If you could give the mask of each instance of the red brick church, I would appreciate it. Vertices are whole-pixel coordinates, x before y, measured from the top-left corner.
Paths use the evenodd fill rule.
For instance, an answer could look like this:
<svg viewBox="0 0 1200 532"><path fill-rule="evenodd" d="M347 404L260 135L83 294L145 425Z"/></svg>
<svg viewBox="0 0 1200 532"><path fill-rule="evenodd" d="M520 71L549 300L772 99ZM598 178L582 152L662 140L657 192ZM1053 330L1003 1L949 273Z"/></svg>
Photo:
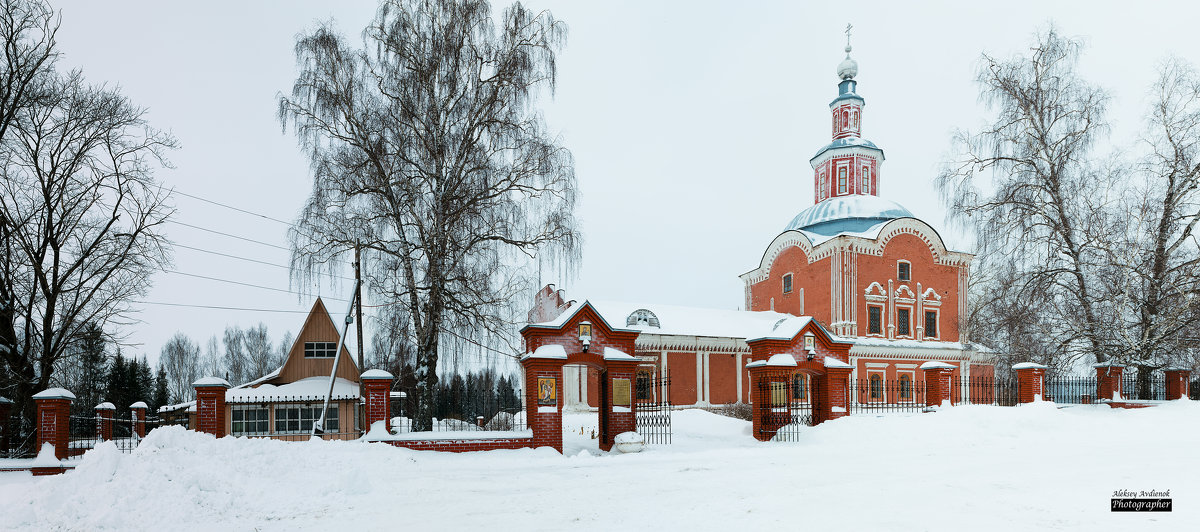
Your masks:
<svg viewBox="0 0 1200 532"><path fill-rule="evenodd" d="M899 204L879 196L883 184L884 150L861 136L865 99L857 93L857 65L846 46L847 58L838 66L838 95L830 102L832 139L812 156L814 204L796 215L768 245L752 270L741 275L745 288L745 312L589 299L579 303L549 284L536 294L528 325L522 331L527 341L547 330L572 330L583 308L590 307L608 329L634 332L639 381L643 383L669 372L672 381L670 401L679 406L752 402L746 364L754 359L750 345L796 327L799 319L811 317L834 342L850 344L851 378L862 382L920 380L919 365L933 360L954 366L953 376L992 377L992 352L968 341L959 321L967 314L967 285L972 254L949 250L935 229ZM583 366L565 366L563 400L567 406L598 405L598 373ZM875 400L896 401L901 397L880 397Z"/></svg>

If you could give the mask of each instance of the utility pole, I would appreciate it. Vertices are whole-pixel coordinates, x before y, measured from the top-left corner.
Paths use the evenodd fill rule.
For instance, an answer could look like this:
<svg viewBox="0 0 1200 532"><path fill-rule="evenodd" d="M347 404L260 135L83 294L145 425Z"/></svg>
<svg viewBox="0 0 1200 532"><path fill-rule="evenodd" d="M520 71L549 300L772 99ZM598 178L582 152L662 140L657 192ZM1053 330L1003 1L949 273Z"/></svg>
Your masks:
<svg viewBox="0 0 1200 532"><path fill-rule="evenodd" d="M356 240L355 246L354 263L354 270L356 291L354 299L356 319L356 331L358 358L358 368L360 373L365 371L364 364L364 349L362 309L362 293L360 256L360 243ZM364 409L360 408L357 411L361 417L359 425L362 426L365 419L365 414ZM360 397L365 397L365 393L364 384L360 378ZM390 407L390 396L388 403ZM390 411L388 415L390 418Z"/></svg>
<svg viewBox="0 0 1200 532"><path fill-rule="evenodd" d="M354 270L356 286L358 287L358 292L355 304L356 308L356 322L357 338L358 364L360 372L366 370L363 366L364 362L362 302L360 250L360 245L357 240L355 246Z"/></svg>

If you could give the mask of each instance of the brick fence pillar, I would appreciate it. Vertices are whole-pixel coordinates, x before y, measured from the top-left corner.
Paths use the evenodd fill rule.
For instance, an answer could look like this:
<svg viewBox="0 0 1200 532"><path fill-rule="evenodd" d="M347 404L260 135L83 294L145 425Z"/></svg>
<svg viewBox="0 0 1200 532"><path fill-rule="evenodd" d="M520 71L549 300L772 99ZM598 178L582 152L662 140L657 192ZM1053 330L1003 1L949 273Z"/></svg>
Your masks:
<svg viewBox="0 0 1200 532"><path fill-rule="evenodd" d="M1166 399L1169 400L1183 399L1188 398L1188 387L1190 376L1190 369L1177 367L1164 368L1165 379Z"/></svg>
<svg viewBox="0 0 1200 532"><path fill-rule="evenodd" d="M148 405L142 401L138 401L130 406L131 412L131 422L133 426L133 433L139 438L144 438L146 433L145 423L147 418Z"/></svg>
<svg viewBox="0 0 1200 532"><path fill-rule="evenodd" d="M636 432L636 424L635 401L633 400L635 377L638 360L633 357L610 348L606 348L604 358L607 369L603 378L607 378L607 387L609 398L601 398L601 405L607 404L610 411L608 415L608 431L599 443L600 450L609 451L615 443L615 436L625 432ZM623 399L626 404L616 404L617 394L616 384L618 380L623 381Z"/></svg>
<svg viewBox="0 0 1200 532"><path fill-rule="evenodd" d="M196 393L197 422L196 429L200 432L208 433L218 437L226 436L225 395L230 385L227 381L218 377L206 377L192 383Z"/></svg>
<svg viewBox="0 0 1200 532"><path fill-rule="evenodd" d="M382 421L386 431L390 433L391 429L390 422L390 393L395 377L389 372L378 369L364 371L360 377L366 397L366 423L368 432L374 423Z"/></svg>
<svg viewBox="0 0 1200 532"><path fill-rule="evenodd" d="M848 416L849 380L853 367L849 364L832 357L825 357L824 363L825 373L821 377L821 420L826 421Z"/></svg>
<svg viewBox="0 0 1200 532"><path fill-rule="evenodd" d="M1044 376L1047 366L1031 362L1015 364L1012 369L1016 371L1018 383L1018 403L1031 403L1042 399L1044 391Z"/></svg>
<svg viewBox="0 0 1200 532"><path fill-rule="evenodd" d="M949 406L951 399L951 376L956 366L938 361L929 361L922 364L920 368L923 372L923 378L926 388L926 406Z"/></svg>
<svg viewBox="0 0 1200 532"><path fill-rule="evenodd" d="M13 403L12 401L4 397L0 397L0 430L5 430L10 414Z"/></svg>
<svg viewBox="0 0 1200 532"><path fill-rule="evenodd" d="M563 450L562 431L562 400L563 380L562 369L566 362L566 356L564 351L561 358L553 357L553 350L546 350L547 355L531 354L521 358L521 362L525 372L525 398L527 423L532 431L534 447L550 446L562 454Z"/></svg>
<svg viewBox="0 0 1200 532"><path fill-rule="evenodd" d="M62 388L51 388L38 393L33 396L37 409L37 443L40 450L46 442L54 446L54 454L57 459L61 460L68 457L70 405L76 397L71 392Z"/></svg>
<svg viewBox="0 0 1200 532"><path fill-rule="evenodd" d="M1106 362L1092 365L1096 369L1097 385L1097 397L1101 400L1122 400L1124 394L1121 388L1122 377L1125 366L1111 362Z"/></svg>
<svg viewBox="0 0 1200 532"><path fill-rule="evenodd" d="M98 438L103 441L109 441L113 440L113 420L116 408L111 402L103 402L95 406L96 420L96 429Z"/></svg>

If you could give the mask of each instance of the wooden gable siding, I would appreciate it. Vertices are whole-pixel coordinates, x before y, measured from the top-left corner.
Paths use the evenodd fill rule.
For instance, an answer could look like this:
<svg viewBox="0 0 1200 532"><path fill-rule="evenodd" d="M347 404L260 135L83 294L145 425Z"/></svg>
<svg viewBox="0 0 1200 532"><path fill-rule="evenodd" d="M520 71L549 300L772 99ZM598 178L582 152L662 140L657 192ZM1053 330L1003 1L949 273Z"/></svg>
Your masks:
<svg viewBox="0 0 1200 532"><path fill-rule="evenodd" d="M322 300L318 297L290 351L287 359L278 376L268 382L275 385L285 384L309 377L320 376L327 377L332 370L333 359L304 358L304 342L339 342L339 332L335 324L330 318ZM337 376L353 382L359 382L359 369L344 345L339 353L340 359Z"/></svg>

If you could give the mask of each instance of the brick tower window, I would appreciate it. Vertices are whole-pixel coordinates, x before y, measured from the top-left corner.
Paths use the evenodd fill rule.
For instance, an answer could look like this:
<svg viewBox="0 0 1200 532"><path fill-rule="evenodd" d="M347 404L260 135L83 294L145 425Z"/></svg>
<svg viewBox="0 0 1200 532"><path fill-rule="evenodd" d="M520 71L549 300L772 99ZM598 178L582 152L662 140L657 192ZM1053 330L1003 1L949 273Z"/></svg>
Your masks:
<svg viewBox="0 0 1200 532"><path fill-rule="evenodd" d="M847 181L847 167L842 167L838 169L838 191L840 195L846 193Z"/></svg>

